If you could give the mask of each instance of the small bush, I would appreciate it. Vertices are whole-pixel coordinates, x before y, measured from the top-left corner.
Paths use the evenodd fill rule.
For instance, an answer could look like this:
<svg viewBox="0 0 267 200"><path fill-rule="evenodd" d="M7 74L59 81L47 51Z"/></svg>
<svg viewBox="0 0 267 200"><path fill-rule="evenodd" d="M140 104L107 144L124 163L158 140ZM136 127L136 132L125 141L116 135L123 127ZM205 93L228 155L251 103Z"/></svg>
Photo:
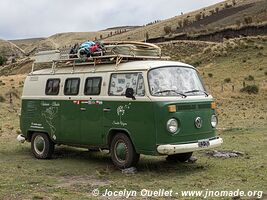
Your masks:
<svg viewBox="0 0 267 200"><path fill-rule="evenodd" d="M236 0L232 0L232 5L236 5Z"/></svg>
<svg viewBox="0 0 267 200"><path fill-rule="evenodd" d="M226 83L230 83L231 81L231 79L229 78L225 78L224 81Z"/></svg>
<svg viewBox="0 0 267 200"><path fill-rule="evenodd" d="M4 65L5 64L7 60L6 57L5 57L1 55L0 56L0 66Z"/></svg>
<svg viewBox="0 0 267 200"><path fill-rule="evenodd" d="M252 17L248 16L250 17L246 17L245 16L244 21L246 24L251 24L253 20L252 21Z"/></svg>
<svg viewBox="0 0 267 200"><path fill-rule="evenodd" d="M198 21L201 19L201 14L199 13L195 15L195 20Z"/></svg>
<svg viewBox="0 0 267 200"><path fill-rule="evenodd" d="M202 62L199 60L198 60L194 62L193 63L192 65L196 67L200 66Z"/></svg>
<svg viewBox="0 0 267 200"><path fill-rule="evenodd" d="M264 74L267 76L267 72L266 70Z"/></svg>
<svg viewBox="0 0 267 200"><path fill-rule="evenodd" d="M1 103L5 101L5 99L1 94L0 96L0 101Z"/></svg>
<svg viewBox="0 0 267 200"><path fill-rule="evenodd" d="M212 73L208 73L208 75L210 78L214 76L213 75Z"/></svg>
<svg viewBox="0 0 267 200"><path fill-rule="evenodd" d="M165 34L167 34L171 33L171 27L169 26L165 26L164 29Z"/></svg>
<svg viewBox="0 0 267 200"><path fill-rule="evenodd" d="M259 90L259 87L255 85L248 85L246 86L239 91L241 92L251 94L258 94Z"/></svg>
<svg viewBox="0 0 267 200"><path fill-rule="evenodd" d="M253 81L254 79L255 78L251 75L248 76L244 78L246 81Z"/></svg>

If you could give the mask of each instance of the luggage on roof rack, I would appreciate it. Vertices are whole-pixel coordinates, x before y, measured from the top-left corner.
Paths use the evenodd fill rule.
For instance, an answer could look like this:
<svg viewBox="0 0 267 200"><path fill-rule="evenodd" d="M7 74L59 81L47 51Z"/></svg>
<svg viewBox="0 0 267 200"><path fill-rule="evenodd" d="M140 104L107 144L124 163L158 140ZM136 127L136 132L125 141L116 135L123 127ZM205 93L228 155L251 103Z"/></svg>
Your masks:
<svg viewBox="0 0 267 200"><path fill-rule="evenodd" d="M117 67L121 62L125 62L133 60L158 59L162 59L166 60L170 57L162 57L161 50L157 45L152 44L148 43L138 42L110 41L112 42L105 42L101 43L102 47L101 53L92 54L88 57L79 55L79 51L75 54L70 54L65 51L53 50L49 51L45 51L39 52L35 54L35 61L32 67L32 73L34 70L35 64L46 63L52 63L52 73L60 62L66 65L64 66L74 66L72 67L86 65L86 66L91 65L95 66L98 64L106 64L115 63Z"/></svg>

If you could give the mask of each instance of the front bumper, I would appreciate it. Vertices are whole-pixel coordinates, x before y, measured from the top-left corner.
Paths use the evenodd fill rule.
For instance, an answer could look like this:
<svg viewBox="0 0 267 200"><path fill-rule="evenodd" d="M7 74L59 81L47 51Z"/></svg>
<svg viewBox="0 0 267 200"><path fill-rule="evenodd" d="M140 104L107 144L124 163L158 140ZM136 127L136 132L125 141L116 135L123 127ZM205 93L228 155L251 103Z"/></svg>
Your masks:
<svg viewBox="0 0 267 200"><path fill-rule="evenodd" d="M157 148L158 153L166 155L169 155L182 153L191 152L195 151L208 149L220 146L223 142L223 139L219 137L215 138L217 139L209 139L209 146L201 147L199 147L199 143L198 142L186 144L179 144L177 145L173 144L159 145Z"/></svg>

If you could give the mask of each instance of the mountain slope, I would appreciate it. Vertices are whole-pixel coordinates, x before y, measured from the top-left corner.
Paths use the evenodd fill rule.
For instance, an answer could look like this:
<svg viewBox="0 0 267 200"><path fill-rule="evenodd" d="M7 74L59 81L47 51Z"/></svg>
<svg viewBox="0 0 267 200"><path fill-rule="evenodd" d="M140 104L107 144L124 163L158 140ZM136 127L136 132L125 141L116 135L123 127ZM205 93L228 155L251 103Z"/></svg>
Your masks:
<svg viewBox="0 0 267 200"><path fill-rule="evenodd" d="M240 0L238 1L228 0L205 8L168 19L162 21L148 26L144 26L128 32L108 38L110 40L134 40L141 41L145 40L148 35L148 38L153 38L175 33L182 33L180 32L188 33L192 32L194 33L214 30L225 27L245 23L245 18L250 23L259 23L267 20L267 7L266 0Z"/></svg>
<svg viewBox="0 0 267 200"><path fill-rule="evenodd" d="M19 57L24 55L25 54L24 50L19 47L13 43L5 40L1 40L0 38L0 54L5 56L8 57L14 55L19 56Z"/></svg>

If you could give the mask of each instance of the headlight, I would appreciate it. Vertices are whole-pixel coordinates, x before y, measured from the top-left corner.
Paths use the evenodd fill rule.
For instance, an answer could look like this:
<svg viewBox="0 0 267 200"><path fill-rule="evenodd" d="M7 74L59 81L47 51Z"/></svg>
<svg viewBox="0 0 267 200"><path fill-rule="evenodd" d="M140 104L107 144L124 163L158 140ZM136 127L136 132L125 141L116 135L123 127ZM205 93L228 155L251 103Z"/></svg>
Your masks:
<svg viewBox="0 0 267 200"><path fill-rule="evenodd" d="M172 133L173 133L177 132L178 128L178 123L176 119L172 118L173 119L169 119L167 122L167 130Z"/></svg>
<svg viewBox="0 0 267 200"><path fill-rule="evenodd" d="M217 126L218 122L217 116L216 115L212 115L211 118L211 126L214 128Z"/></svg>

